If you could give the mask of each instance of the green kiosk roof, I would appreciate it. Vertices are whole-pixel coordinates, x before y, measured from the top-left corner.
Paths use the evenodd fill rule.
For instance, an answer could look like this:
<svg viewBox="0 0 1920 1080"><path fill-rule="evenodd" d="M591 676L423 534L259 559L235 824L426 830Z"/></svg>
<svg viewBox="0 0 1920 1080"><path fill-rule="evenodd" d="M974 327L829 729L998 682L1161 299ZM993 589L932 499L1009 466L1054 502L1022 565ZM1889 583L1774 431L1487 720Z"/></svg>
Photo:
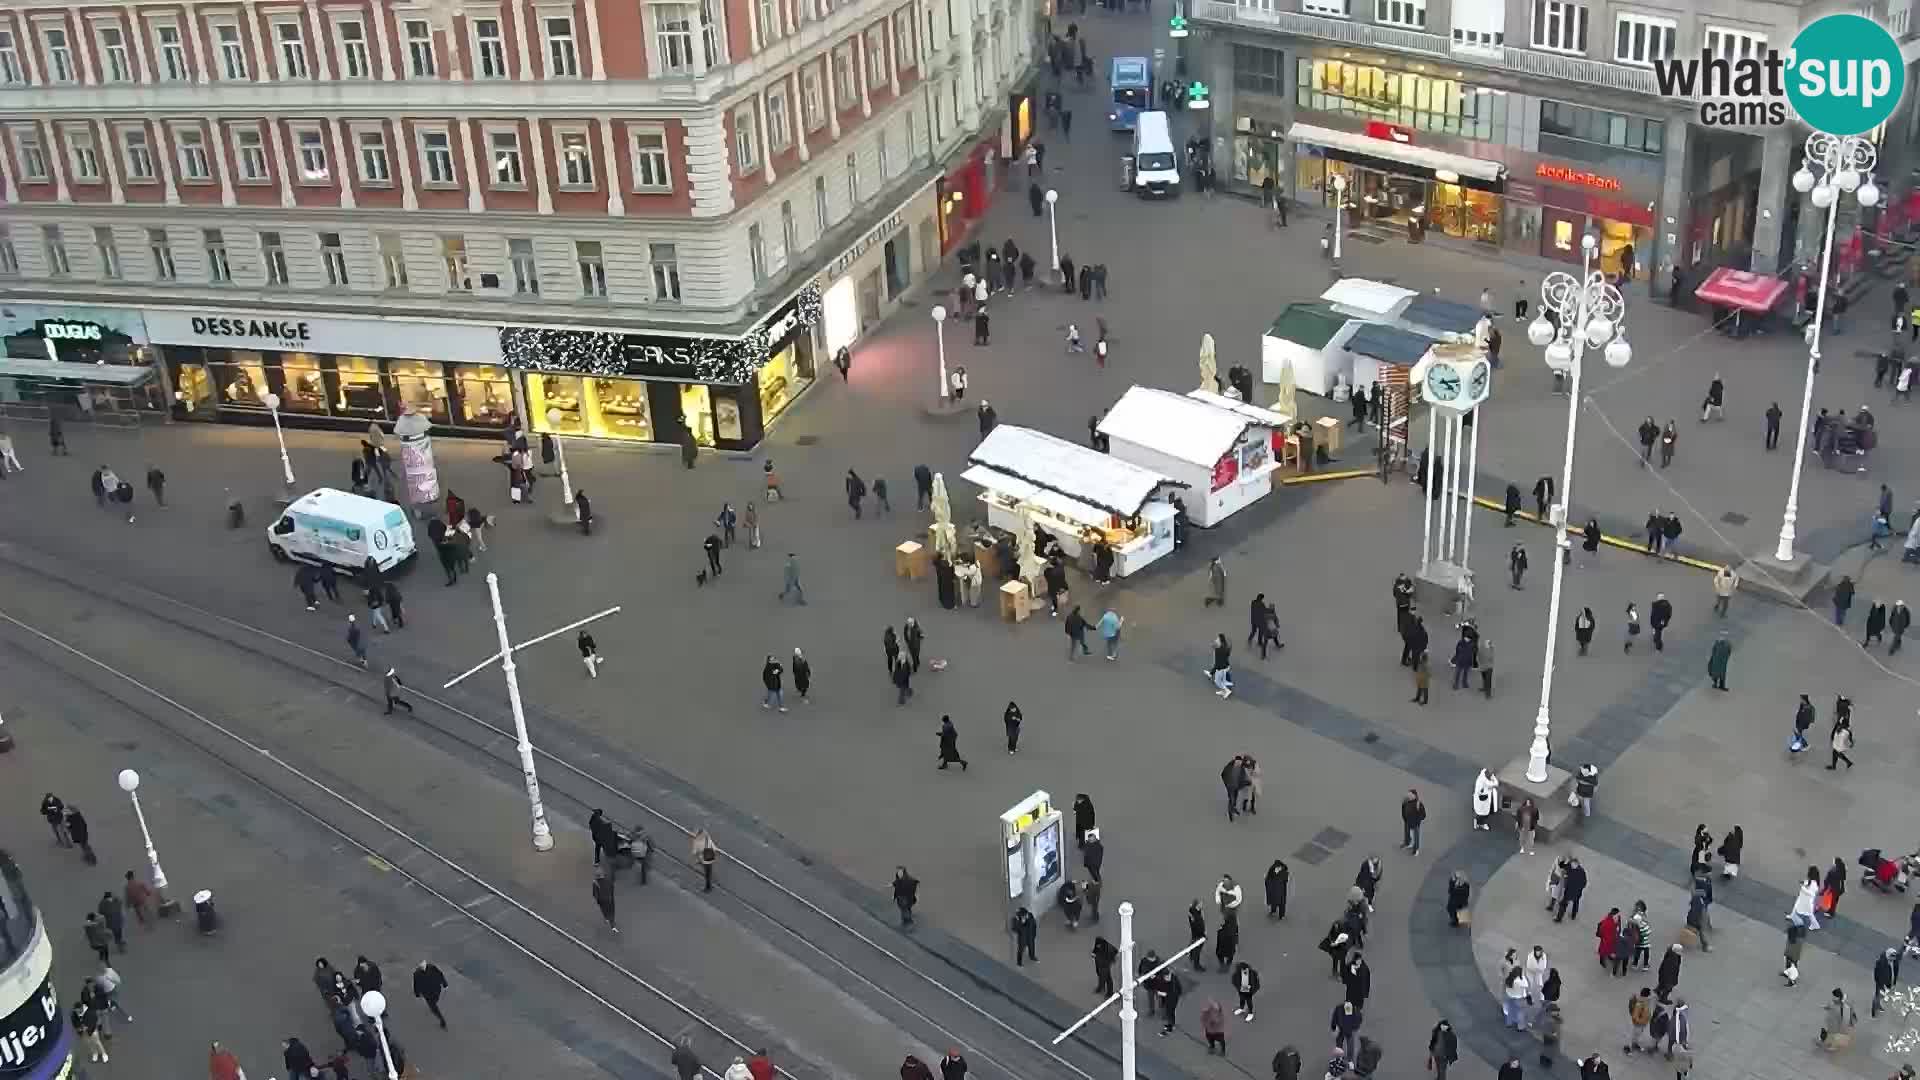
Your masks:
<svg viewBox="0 0 1920 1080"><path fill-rule="evenodd" d="M1265 335L1315 349L1321 349L1338 334L1351 319L1323 303L1299 302L1290 305L1281 312Z"/></svg>

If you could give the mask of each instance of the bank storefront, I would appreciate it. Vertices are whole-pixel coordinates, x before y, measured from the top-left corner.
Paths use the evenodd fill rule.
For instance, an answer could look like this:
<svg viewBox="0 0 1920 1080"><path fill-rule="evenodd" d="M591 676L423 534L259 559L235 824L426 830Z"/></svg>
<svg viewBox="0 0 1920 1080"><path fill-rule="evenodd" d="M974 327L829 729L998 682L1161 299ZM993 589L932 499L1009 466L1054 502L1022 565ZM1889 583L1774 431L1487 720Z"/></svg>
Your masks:
<svg viewBox="0 0 1920 1080"><path fill-rule="evenodd" d="M813 329L821 321L821 293L812 285L796 293L743 335L682 336L511 326L497 330L496 344L508 372L521 388L532 431L630 442L679 443L687 430L698 446L745 451L760 443L769 427L818 376Z"/></svg>

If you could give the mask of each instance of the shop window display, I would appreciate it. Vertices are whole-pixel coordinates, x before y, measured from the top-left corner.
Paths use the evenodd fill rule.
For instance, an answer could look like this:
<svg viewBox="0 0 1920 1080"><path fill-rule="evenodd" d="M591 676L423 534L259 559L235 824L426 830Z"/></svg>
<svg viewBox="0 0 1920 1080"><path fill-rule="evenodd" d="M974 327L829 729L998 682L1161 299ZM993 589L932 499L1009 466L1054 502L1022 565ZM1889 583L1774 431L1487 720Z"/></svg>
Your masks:
<svg viewBox="0 0 1920 1080"><path fill-rule="evenodd" d="M305 353L287 353L282 355L282 372L285 387L280 408L287 412L320 414L325 416L329 411L318 355Z"/></svg>
<svg viewBox="0 0 1920 1080"><path fill-rule="evenodd" d="M802 375L798 367L796 349L791 344L764 362L757 372L757 382L763 423L769 422L787 408L811 379Z"/></svg>
<svg viewBox="0 0 1920 1080"><path fill-rule="evenodd" d="M447 424L451 416L446 382L442 365L438 362L414 360L392 360L387 363L389 375L393 382L396 394L403 410L428 416L434 423Z"/></svg>
<svg viewBox="0 0 1920 1080"><path fill-rule="evenodd" d="M176 384L175 395L180 407L189 416L211 415L214 392L213 378L205 364L182 364L175 377Z"/></svg>
<svg viewBox="0 0 1920 1080"><path fill-rule="evenodd" d="M1298 65L1296 103L1300 108L1382 119L1418 130L1460 135L1490 141L1505 127L1507 97L1503 92L1442 78L1334 60L1317 60Z"/></svg>
<svg viewBox="0 0 1920 1080"><path fill-rule="evenodd" d="M577 376L547 375L529 375L526 383L530 416L535 431L577 435L588 434L584 413L582 378ZM557 413L557 423L551 418Z"/></svg>
<svg viewBox="0 0 1920 1080"><path fill-rule="evenodd" d="M262 397L268 390L262 353L242 350L232 350L227 363L215 365L219 380L221 403L228 405L264 407Z"/></svg>
<svg viewBox="0 0 1920 1080"><path fill-rule="evenodd" d="M698 445L715 446L715 430L712 394L705 384L682 384L680 392L680 404L683 421L692 432Z"/></svg>
<svg viewBox="0 0 1920 1080"><path fill-rule="evenodd" d="M1430 185L1427 219L1431 225L1447 235L1495 245L1500 242L1501 200L1499 196L1454 184L1437 182Z"/></svg>
<svg viewBox="0 0 1920 1080"><path fill-rule="evenodd" d="M642 440L653 440L654 431L645 383L637 380L617 379L596 379L589 382L588 389L596 423L594 433L600 437Z"/></svg>
<svg viewBox="0 0 1920 1080"><path fill-rule="evenodd" d="M333 410L336 415L365 417L379 419L386 417L386 398L380 375L378 361L362 356L339 356L335 359L338 387Z"/></svg>
<svg viewBox="0 0 1920 1080"><path fill-rule="evenodd" d="M512 389L506 369L493 365L461 365L455 377L461 398L461 413L459 423L466 426L504 427L513 411Z"/></svg>
<svg viewBox="0 0 1920 1080"><path fill-rule="evenodd" d="M553 375L529 374L525 382L533 431L643 441L653 440L653 429L644 382L636 380ZM549 423L548 413L551 409L559 413L558 424Z"/></svg>

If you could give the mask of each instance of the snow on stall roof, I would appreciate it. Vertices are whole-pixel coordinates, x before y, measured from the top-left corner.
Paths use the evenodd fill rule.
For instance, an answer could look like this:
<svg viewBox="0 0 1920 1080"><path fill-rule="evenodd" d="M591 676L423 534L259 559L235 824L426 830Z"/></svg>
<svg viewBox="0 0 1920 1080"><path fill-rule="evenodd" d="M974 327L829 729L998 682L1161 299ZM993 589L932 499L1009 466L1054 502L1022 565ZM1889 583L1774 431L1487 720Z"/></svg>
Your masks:
<svg viewBox="0 0 1920 1080"><path fill-rule="evenodd" d="M1292 418L1281 413L1203 389L1188 392L1187 397L1221 408L1230 410L1253 422L1279 428L1291 424Z"/></svg>
<svg viewBox="0 0 1920 1080"><path fill-rule="evenodd" d="M1416 291L1369 279L1353 278L1342 278L1321 294L1320 299L1337 310L1359 318L1381 319L1395 316L1407 302L1421 295Z"/></svg>
<svg viewBox="0 0 1920 1080"><path fill-rule="evenodd" d="M1001 423L968 456L969 465L983 466L1043 490L1053 492L1124 517L1134 517L1156 489L1164 485L1185 486L1172 478L1037 430ZM964 477L974 479L971 468Z"/></svg>

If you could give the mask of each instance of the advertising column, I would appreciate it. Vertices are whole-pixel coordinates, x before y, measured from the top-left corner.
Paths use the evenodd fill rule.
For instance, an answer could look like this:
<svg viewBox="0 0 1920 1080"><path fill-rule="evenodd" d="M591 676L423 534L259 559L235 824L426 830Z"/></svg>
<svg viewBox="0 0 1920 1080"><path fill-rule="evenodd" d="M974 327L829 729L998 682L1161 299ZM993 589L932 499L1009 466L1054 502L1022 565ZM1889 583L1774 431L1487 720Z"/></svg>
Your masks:
<svg viewBox="0 0 1920 1080"><path fill-rule="evenodd" d="M63 1080L72 1072L74 1035L60 1003L51 972L52 947L37 919L25 952L0 975L0 1059L0 1076L10 1080Z"/></svg>

